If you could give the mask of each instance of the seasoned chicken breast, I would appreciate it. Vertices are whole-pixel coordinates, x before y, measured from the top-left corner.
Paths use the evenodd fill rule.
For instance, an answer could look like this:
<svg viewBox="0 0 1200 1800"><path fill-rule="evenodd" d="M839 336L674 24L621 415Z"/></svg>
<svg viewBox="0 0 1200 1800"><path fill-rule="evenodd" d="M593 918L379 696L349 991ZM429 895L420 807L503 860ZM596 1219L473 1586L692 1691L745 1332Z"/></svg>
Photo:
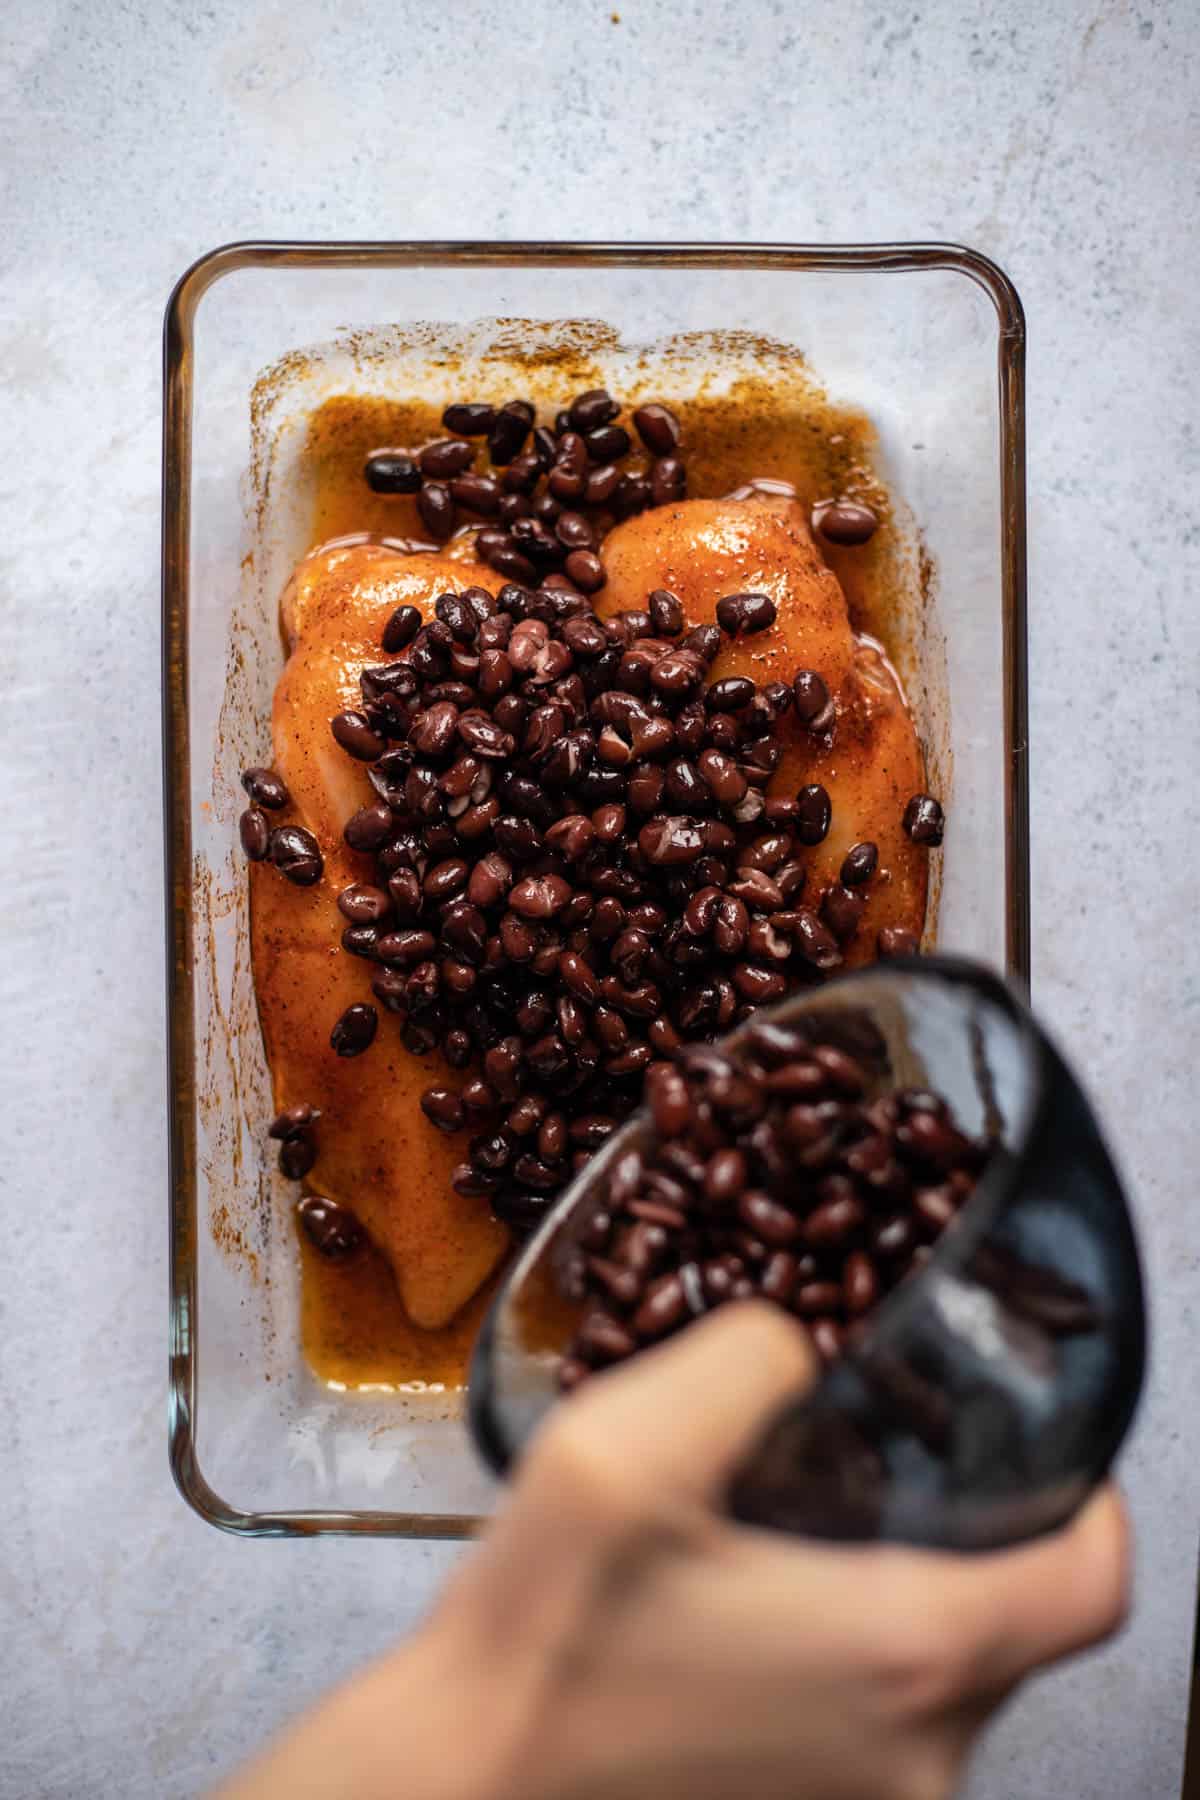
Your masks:
<svg viewBox="0 0 1200 1800"><path fill-rule="evenodd" d="M740 592L765 592L775 603L778 615L772 627L725 646L712 668L713 679L742 674L761 684L790 680L801 667L821 674L838 708L832 745L817 743L788 715L782 723L785 754L767 792L792 795L805 783L820 782L830 794L833 821L824 843L805 853L810 865L804 903L812 905L838 875L844 854L855 842L872 841L879 847L879 874L873 879L862 927L845 950L847 967L872 960L877 932L891 925L921 933L926 907L927 853L910 841L901 826L905 804L924 787L923 761L915 729L891 667L877 646L855 640L841 586L816 551L802 507L789 498L698 499L650 510L614 528L600 550L608 582L595 599L601 616L646 605L647 594L662 587L680 596L689 626L712 621L720 598Z"/></svg>
<svg viewBox="0 0 1200 1800"><path fill-rule="evenodd" d="M474 584L496 591L501 579L486 568L436 555L404 555L368 544L319 552L300 565L282 605L282 623L291 654L276 690L272 722L274 762L294 800L288 819L314 832L326 861L323 876L312 888L297 888L266 863L251 864L252 956L262 1025L278 1108L305 1101L321 1109L311 1187L355 1212L392 1264L403 1304L415 1324L433 1329L453 1316L486 1279L507 1248L508 1233L482 1202L455 1194L449 1175L464 1151L429 1123L419 1105L421 1093L448 1074L440 1057L416 1057L403 1046L393 1018L382 1010L376 1040L364 1055L340 1059L330 1046L330 1030L348 1005L370 1000L368 965L340 947L345 922L335 903L342 887L374 879L373 859L346 846L341 827L353 811L374 798L363 768L333 741L329 721L340 711L358 706L361 668L380 662L382 628L396 606L410 603L430 618L439 592Z"/></svg>

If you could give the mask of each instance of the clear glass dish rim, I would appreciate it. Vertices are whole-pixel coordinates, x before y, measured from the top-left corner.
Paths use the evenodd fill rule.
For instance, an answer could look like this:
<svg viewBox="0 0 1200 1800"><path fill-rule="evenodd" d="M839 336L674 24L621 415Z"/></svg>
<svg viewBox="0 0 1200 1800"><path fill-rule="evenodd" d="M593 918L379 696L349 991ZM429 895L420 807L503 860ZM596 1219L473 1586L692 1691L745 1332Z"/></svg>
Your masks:
<svg viewBox="0 0 1200 1800"><path fill-rule="evenodd" d="M1006 273L986 255L965 246L935 243L893 243L857 245L452 241L240 241L219 246L197 259L175 283L164 316L162 500L162 704L166 943L170 1245L168 1439L171 1472L183 1498L206 1522L239 1535L277 1537L347 1534L425 1539L468 1538L487 1521L478 1516L353 1510L241 1511L214 1492L201 1470L196 1453L198 1216L195 1141L195 1021L193 999L188 644L191 436L194 390L193 331L197 305L210 286L246 268L367 269L464 266L743 269L804 273L896 273L949 270L972 280L989 295L997 315L1005 764L1006 970L1027 986L1030 958L1028 811L1027 570L1025 478L1025 317L1018 292Z"/></svg>

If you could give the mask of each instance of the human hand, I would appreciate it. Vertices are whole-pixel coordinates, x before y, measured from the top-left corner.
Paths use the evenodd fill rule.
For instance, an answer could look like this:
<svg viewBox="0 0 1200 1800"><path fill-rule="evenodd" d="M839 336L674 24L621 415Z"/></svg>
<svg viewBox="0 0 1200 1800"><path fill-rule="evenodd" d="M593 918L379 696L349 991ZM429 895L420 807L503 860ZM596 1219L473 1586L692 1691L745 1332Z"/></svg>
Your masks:
<svg viewBox="0 0 1200 1800"><path fill-rule="evenodd" d="M1025 1674L1103 1639L1123 1620L1128 1583L1125 1515L1113 1489L1104 1489L1065 1531L1016 1550L968 1556L875 1545L832 1546L750 1529L721 1516L715 1507L731 1473L778 1407L813 1379L813 1354L802 1331L778 1311L756 1302L723 1310L625 1368L593 1379L550 1419L523 1464L509 1502L478 1553L463 1566L420 1636L339 1695L227 1800L329 1796L373 1800L404 1793L425 1800L724 1800L742 1791L759 1800L931 1800L952 1793L978 1729Z"/></svg>

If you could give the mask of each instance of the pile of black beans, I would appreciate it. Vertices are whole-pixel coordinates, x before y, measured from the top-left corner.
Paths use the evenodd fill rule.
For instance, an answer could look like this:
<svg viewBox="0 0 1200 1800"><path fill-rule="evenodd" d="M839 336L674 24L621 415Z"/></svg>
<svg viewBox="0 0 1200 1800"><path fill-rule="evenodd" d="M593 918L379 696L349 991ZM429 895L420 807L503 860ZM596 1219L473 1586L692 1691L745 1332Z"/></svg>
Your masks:
<svg viewBox="0 0 1200 1800"><path fill-rule="evenodd" d="M630 431L620 424L621 406L605 388L584 392L556 414L553 426L537 426L534 405L518 398L497 408L485 403L454 403L446 408L441 422L450 435L414 450L376 450L367 457L364 476L376 492L414 495L422 522L434 541L445 541L464 525L480 525L474 546L482 561L514 582L533 584L554 573L582 593L594 593L604 585L605 573L597 549L605 528L652 507L684 499L687 486L686 467L677 453L681 432L678 417L666 406L656 402L637 407L630 421L645 453L638 451Z"/></svg>
<svg viewBox="0 0 1200 1800"><path fill-rule="evenodd" d="M729 1300L762 1296L801 1317L826 1361L839 1355L849 1331L924 1259L975 1188L988 1148L961 1131L943 1098L929 1091L890 1087L868 1061L816 1032L765 1020L753 1022L736 1047L689 1045L648 1073L645 1092L655 1128L651 1148L627 1150L614 1164L566 1277L573 1297L588 1304L559 1370L562 1387L573 1388L593 1370L621 1361Z"/></svg>
<svg viewBox="0 0 1200 1800"><path fill-rule="evenodd" d="M252 861L268 860L296 886L311 886L320 880L324 868L324 861L315 836L304 827L282 824L272 826L269 815L290 807L291 796L281 777L273 771L262 767L250 767L243 772L242 784L251 802L239 819L240 841L247 858Z"/></svg>
<svg viewBox="0 0 1200 1800"><path fill-rule="evenodd" d="M331 1048L349 1058L369 1050L383 1010L397 1017L405 1046L470 1074L460 1088L430 1087L421 1104L440 1130L470 1134L454 1185L518 1227L532 1225L556 1193L640 1100L647 1072L688 1044L724 1033L763 1004L825 977L863 924L879 859L873 842L853 845L833 886L809 896L804 852L828 834L832 802L816 782L787 797L765 794L781 754L779 723L789 711L814 738L829 741L836 716L823 680L811 669L762 688L746 677L707 680L722 642L770 627L775 604L762 593L723 596L714 623L685 631L680 599L660 589L645 608L599 621L587 597L564 588L507 584L496 598L479 588L441 594L430 622L403 605L386 622L381 647L393 659L362 671L362 705L330 721L336 743L365 766L376 797L345 823L345 842L373 859L373 878L342 890L343 948L372 966L371 993L332 1024ZM240 822L244 848L302 886L320 879L324 860L311 832L266 820L290 801L275 773L254 768L242 778L253 803ZM940 842L941 806L925 794L911 800L905 822L917 842ZM298 1179L313 1165L312 1130L281 1134L281 1167ZM915 939L895 929L877 934L882 955L916 949Z"/></svg>
<svg viewBox="0 0 1200 1800"><path fill-rule="evenodd" d="M443 1131L470 1135L453 1183L517 1227L532 1224L573 1173L640 1100L647 1070L841 965L844 945L861 928L878 859L873 843L853 846L833 887L807 897L804 852L829 832L831 798L817 783L788 798L764 793L782 753L778 723L790 710L825 735L833 726L824 684L812 670L763 688L740 676L708 684L709 668L725 640L769 627L776 608L762 593L722 597L716 623L685 631L680 599L661 589L641 609L600 621L582 594L507 584L496 598L478 587L439 596L431 622L404 605L386 623L382 646L396 659L363 670L361 707L331 720L334 740L365 766L376 797L345 823L345 842L374 859L374 877L340 893L344 949L370 963L373 1001L354 1004L332 1028L333 1050L352 1057L371 1047L381 1008L397 1017L406 1047L469 1073L460 1089L436 1085L422 1096L425 1113Z"/></svg>

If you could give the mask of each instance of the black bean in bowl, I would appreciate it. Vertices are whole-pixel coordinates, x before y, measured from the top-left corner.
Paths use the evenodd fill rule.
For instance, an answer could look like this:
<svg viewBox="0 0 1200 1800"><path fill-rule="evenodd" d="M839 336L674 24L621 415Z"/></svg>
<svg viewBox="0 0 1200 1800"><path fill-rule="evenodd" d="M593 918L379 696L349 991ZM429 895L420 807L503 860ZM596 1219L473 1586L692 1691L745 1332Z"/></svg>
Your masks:
<svg viewBox="0 0 1200 1800"><path fill-rule="evenodd" d="M682 1329L692 1320L731 1300L761 1296L802 1319L825 1361L838 1356L851 1331L912 1271L920 1266L971 1195L988 1157L988 1145L963 1131L944 1097L922 1089L901 1088L887 1078L884 1054L863 1032L848 1046L846 1032L811 1019L790 1027L765 1018L749 1025L736 1044L685 1044L671 1061L654 1061L645 1074L645 1096L655 1131L649 1148L629 1150L614 1163L567 1279L585 1310L559 1370L564 1390Z"/></svg>

